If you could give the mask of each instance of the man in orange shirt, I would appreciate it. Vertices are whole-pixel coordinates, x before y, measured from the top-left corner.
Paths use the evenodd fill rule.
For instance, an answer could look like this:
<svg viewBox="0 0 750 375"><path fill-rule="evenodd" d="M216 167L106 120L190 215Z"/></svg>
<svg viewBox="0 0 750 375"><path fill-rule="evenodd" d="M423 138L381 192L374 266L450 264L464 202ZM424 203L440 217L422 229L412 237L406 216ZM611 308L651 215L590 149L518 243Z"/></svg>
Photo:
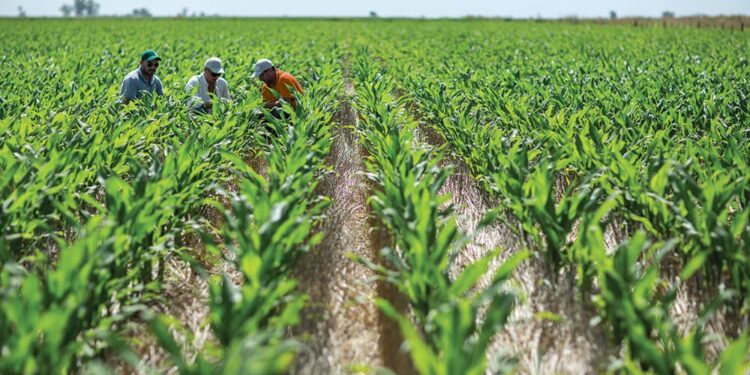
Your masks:
<svg viewBox="0 0 750 375"><path fill-rule="evenodd" d="M297 103L292 90L296 90L300 95L304 94L302 87L295 78L290 74L274 67L271 61L267 59L260 59L255 65L255 71L252 78L258 78L263 81L262 94L265 108L270 109L282 106L281 99L289 103L296 109ZM279 94L280 98L275 95L272 90Z"/></svg>

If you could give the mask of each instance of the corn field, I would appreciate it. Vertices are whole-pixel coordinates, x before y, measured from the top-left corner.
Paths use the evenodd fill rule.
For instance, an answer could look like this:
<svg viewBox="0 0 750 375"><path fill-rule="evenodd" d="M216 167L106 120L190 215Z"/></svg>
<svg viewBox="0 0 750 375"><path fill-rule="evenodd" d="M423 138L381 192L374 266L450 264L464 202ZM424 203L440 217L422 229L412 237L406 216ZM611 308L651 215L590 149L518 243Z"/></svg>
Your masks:
<svg viewBox="0 0 750 375"><path fill-rule="evenodd" d="M404 20L170 19L12 20L1 20L0 164L0 374L132 373L211 374L357 373L442 375L519 373L744 374L750 371L748 324L750 313L750 35L732 30L465 20ZM287 105L281 118L256 116L261 103L260 81L250 78L260 57L295 75L305 89L296 108ZM211 55L222 58L233 100L216 103L212 114L188 113L184 85ZM146 48L158 51L165 96L147 96L123 106L118 100L119 85Z"/></svg>

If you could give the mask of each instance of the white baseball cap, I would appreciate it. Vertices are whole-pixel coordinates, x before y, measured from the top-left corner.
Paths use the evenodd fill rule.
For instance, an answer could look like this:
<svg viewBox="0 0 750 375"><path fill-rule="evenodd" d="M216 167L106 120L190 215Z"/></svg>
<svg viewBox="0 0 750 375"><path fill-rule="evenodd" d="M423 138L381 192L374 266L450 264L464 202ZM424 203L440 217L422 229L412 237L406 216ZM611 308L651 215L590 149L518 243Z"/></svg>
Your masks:
<svg viewBox="0 0 750 375"><path fill-rule="evenodd" d="M211 72L223 74L224 72L223 68L222 67L222 62L219 58L215 57L212 57L205 61L204 67L209 69Z"/></svg>
<svg viewBox="0 0 750 375"><path fill-rule="evenodd" d="M263 73L266 70L272 68L273 66L272 62L268 59L263 58L257 61L255 65L255 70L252 76L252 78L258 78L262 72Z"/></svg>

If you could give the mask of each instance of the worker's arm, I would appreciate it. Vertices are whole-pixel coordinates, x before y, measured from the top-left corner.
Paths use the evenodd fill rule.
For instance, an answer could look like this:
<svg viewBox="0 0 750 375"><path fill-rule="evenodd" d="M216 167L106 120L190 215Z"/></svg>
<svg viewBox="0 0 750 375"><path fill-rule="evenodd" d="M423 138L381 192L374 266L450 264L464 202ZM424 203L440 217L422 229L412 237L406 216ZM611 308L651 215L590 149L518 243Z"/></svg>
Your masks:
<svg viewBox="0 0 750 375"><path fill-rule="evenodd" d="M262 90L262 96L264 103L264 108L269 109L279 106L280 104L277 98L278 93L272 91L263 83Z"/></svg>
<svg viewBox="0 0 750 375"><path fill-rule="evenodd" d="M191 77L188 81L185 86L185 92L188 94L193 94L195 97L194 92L194 88L198 85L199 81L196 77Z"/></svg>
<svg viewBox="0 0 750 375"><path fill-rule="evenodd" d="M294 91L298 91L299 95L304 95L304 91L303 91L302 87L296 79L296 78L290 75L289 76L289 81L287 84L287 86L289 90L292 95L293 96L286 100L291 104L293 108L297 109L297 101L295 96L294 98Z"/></svg>
<svg viewBox="0 0 750 375"><path fill-rule="evenodd" d="M120 91L120 102L123 104L127 104L137 96L137 91L134 85L130 84L130 83L126 78L122 83Z"/></svg>
<svg viewBox="0 0 750 375"><path fill-rule="evenodd" d="M301 85L299 83L293 76L291 76L291 80L294 87L300 94L304 95L304 92Z"/></svg>
<svg viewBox="0 0 750 375"><path fill-rule="evenodd" d="M217 92L219 96L223 101L227 101L231 100L230 94L229 92L228 83L222 78L219 79L221 80L217 82ZM218 84L221 83L220 85Z"/></svg>
<svg viewBox="0 0 750 375"><path fill-rule="evenodd" d="M197 76L193 76L187 83L185 87L185 92L192 95L192 98L188 101L188 105L192 110L196 110L201 108L207 110L211 108L212 104L210 101L206 102L199 96L197 92L199 89L200 82Z"/></svg>
<svg viewBox="0 0 750 375"><path fill-rule="evenodd" d="M161 79L159 79L155 77L156 78L154 78L156 82L155 83L156 87L155 88L156 93L160 96L162 96L164 95L163 86L160 80Z"/></svg>

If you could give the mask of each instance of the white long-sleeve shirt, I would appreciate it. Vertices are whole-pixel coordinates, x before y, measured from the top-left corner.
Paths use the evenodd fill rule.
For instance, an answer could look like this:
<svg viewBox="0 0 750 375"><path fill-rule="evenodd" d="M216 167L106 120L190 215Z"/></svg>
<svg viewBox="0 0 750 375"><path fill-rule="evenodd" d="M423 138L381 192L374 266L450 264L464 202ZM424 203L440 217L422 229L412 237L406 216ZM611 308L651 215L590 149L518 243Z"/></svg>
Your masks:
<svg viewBox="0 0 750 375"><path fill-rule="evenodd" d="M208 83L202 73L190 78L185 87L186 93L193 95L194 99L190 104L191 107L198 107L203 104L211 101L210 93L208 91ZM216 82L214 94L223 100L231 100L227 81L223 78L219 77ZM200 100L200 103L196 104L194 103Z"/></svg>

